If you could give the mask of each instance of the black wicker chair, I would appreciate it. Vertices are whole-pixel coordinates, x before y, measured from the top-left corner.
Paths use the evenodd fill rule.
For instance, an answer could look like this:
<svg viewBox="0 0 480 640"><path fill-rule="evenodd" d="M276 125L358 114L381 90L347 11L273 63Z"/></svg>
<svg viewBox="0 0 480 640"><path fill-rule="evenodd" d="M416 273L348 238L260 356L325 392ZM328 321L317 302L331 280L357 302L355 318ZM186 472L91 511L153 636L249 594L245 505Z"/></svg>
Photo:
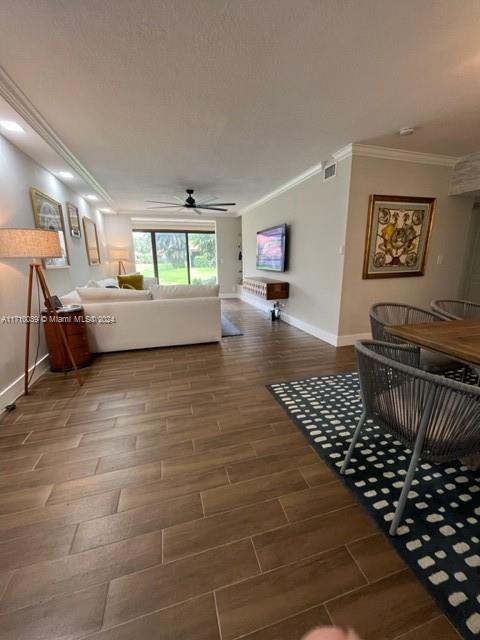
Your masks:
<svg viewBox="0 0 480 640"><path fill-rule="evenodd" d="M406 344L405 342L389 333L385 328L388 325L400 325L407 324L426 323L440 321L446 321L445 317L431 311L405 304L385 302L373 305L370 310L370 320L372 335L374 340L399 344ZM420 369L434 373L438 373L455 369L464 368L464 365L452 359L425 349L420 349Z"/></svg>
<svg viewBox="0 0 480 640"><path fill-rule="evenodd" d="M426 372L418 368L419 358L418 347L372 341L361 341L356 344L361 393L364 408L340 472L345 473L366 420L372 419L386 431L390 433L412 451L409 467L390 529L390 534L395 535L402 517L409 491L419 458L435 462L452 460L480 451L480 388Z"/></svg>
<svg viewBox="0 0 480 640"><path fill-rule="evenodd" d="M476 303L468 300L452 299L438 299L432 301L431 306L433 311L447 319L452 320L480 320L480 303Z"/></svg>

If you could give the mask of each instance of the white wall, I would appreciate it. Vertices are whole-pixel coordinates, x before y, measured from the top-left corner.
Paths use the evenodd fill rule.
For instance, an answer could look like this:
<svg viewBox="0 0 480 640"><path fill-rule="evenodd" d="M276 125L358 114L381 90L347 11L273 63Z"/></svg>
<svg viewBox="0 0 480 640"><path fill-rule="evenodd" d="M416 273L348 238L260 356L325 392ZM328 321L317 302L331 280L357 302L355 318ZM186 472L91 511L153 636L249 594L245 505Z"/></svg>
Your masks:
<svg viewBox="0 0 480 640"><path fill-rule="evenodd" d="M238 246L241 242L241 219L237 217L230 218L217 218L214 223L216 229L218 272L218 280L220 287L220 294L235 294L241 277L240 271L242 262L238 261ZM134 254L132 238L132 227L148 229L163 228L168 228L168 224L158 223L132 222L131 217L127 215L105 215L105 233L110 245L126 247L130 248L132 259L134 259ZM179 225L172 219L173 228L188 228L188 224ZM133 261L125 266L134 270L135 265ZM195 229L195 219L193 219L191 227Z"/></svg>
<svg viewBox="0 0 480 640"><path fill-rule="evenodd" d="M480 303L480 203L475 203L472 212L471 224L469 231L469 243L465 265L465 270L462 278L461 293L461 298Z"/></svg>
<svg viewBox="0 0 480 640"><path fill-rule="evenodd" d="M127 273L135 271L134 253L131 222L130 217L118 215L111 215L105 214L104 218L105 236L108 240L108 246L113 247L128 248L130 255L130 261L124 261L125 268ZM110 266L109 276L115 276L118 272L118 262L114 262Z"/></svg>
<svg viewBox="0 0 480 640"><path fill-rule="evenodd" d="M334 339L338 332L344 256L339 251L345 240L351 166L351 157L338 162L336 177L324 182L322 174L318 174L284 192L242 216L243 254L243 263L244 276L261 276L290 282L290 298L286 302L284 318L301 327L303 322L317 335ZM283 274L256 270L256 231L283 223L288 224L289 260L288 270Z"/></svg>
<svg viewBox="0 0 480 640"><path fill-rule="evenodd" d="M102 215L94 211L85 200L70 190L54 176L36 163L0 135L0 227L22 227L27 228L35 226L29 191L30 187L34 186L62 203L66 230L66 237L71 265L68 269L46 270L46 276L51 292L60 296L91 279L101 278L106 271L105 258L105 247ZM21 392L23 381L19 380L16 386L9 388L23 373L23 362L25 325L0 324L0 411ZM0 317L6 315L22 315L26 314L27 290L28 260L0 260ZM82 238L76 240L70 236L65 206L67 199L77 206L82 217L86 215L96 222L103 264L93 267L88 265L82 227ZM32 326L32 342L30 360L32 364L35 355L37 327ZM41 334L42 340L39 356L40 360L46 353L42 330ZM36 298L34 309L37 309Z"/></svg>
<svg viewBox="0 0 480 640"><path fill-rule="evenodd" d="M320 174L297 185L245 214L242 219L243 237L244 275L269 277L290 282L290 298L286 303L284 318L293 324L335 344L348 344L370 333L368 310L377 301L398 301L428 308L433 298L460 296L467 249L473 197L448 196L451 169L449 167L370 157L354 156L338 162L336 178L324 183ZM363 280L362 274L369 196L373 193L412 196L432 196L438 199L424 277L413 277ZM281 274L258 271L255 267L255 237L257 230L286 222L290 228L290 258L288 272ZM345 244L345 257L339 254L341 244ZM442 264L437 264L437 256L442 256Z"/></svg>
<svg viewBox="0 0 480 640"><path fill-rule="evenodd" d="M451 169L447 167L384 159L354 156L352 165L341 310L340 335L351 335L362 334L369 331L368 309L374 303L380 301L406 302L417 306L429 308L431 299L441 297L455 297L459 295L468 243L468 235L474 197L448 196ZM392 195L437 197L437 209L433 223L430 245L424 276L362 280L362 271L369 196L374 193ZM437 264L437 256L443 256L442 265Z"/></svg>
<svg viewBox="0 0 480 640"><path fill-rule="evenodd" d="M230 218L216 218L216 225L217 249L218 279L221 295L236 295L237 289L237 285L241 283L242 275L241 271L242 267L242 262L238 260L239 253L242 242L242 221L240 217L234 217Z"/></svg>

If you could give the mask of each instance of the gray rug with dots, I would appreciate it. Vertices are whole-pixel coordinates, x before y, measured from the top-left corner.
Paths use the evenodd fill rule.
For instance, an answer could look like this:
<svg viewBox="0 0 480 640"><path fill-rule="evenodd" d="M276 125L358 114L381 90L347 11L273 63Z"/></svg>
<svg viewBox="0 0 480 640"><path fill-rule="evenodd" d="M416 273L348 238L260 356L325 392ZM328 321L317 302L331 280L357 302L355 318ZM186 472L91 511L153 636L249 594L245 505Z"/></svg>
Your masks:
<svg viewBox="0 0 480 640"><path fill-rule="evenodd" d="M370 421L364 428L346 476L339 476L354 495L384 531L401 556L427 588L462 635L468 639L480 638L480 472L469 471L460 461L446 464L419 463L402 521L395 538L388 536L388 530L408 466L409 453L400 442ZM324 376L270 385L269 390L320 455L338 473L352 435L362 411L357 373ZM453 372L448 376L459 379L460 374Z"/></svg>

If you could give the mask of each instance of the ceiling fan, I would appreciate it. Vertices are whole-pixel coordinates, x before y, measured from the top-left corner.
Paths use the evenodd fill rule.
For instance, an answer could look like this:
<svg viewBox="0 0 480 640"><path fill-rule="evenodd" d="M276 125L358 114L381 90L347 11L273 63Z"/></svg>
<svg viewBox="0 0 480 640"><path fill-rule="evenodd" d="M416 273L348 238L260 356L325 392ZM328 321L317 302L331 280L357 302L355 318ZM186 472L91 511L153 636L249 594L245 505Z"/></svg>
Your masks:
<svg viewBox="0 0 480 640"><path fill-rule="evenodd" d="M213 202L218 198L214 197L197 203L193 195L194 193L194 189L186 189L187 196L184 201L180 198L176 197L177 202L170 202L146 200L145 202L156 204L147 209L192 209L199 215L203 214L201 210L226 212L229 210L223 207L235 206L236 203L219 203Z"/></svg>

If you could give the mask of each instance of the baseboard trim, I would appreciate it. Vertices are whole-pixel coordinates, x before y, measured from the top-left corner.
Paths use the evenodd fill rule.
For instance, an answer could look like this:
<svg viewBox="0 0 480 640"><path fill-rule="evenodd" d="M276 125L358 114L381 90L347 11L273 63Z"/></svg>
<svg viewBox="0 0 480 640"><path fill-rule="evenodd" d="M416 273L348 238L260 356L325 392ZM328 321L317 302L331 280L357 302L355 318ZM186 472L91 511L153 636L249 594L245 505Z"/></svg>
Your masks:
<svg viewBox="0 0 480 640"><path fill-rule="evenodd" d="M336 346L336 336L313 325L297 318L283 311L282 310L281 315L282 321L303 331L323 341ZM269 302L248 294L242 292L240 298L245 302L265 312L269 312L273 306L273 302Z"/></svg>
<svg viewBox="0 0 480 640"><path fill-rule="evenodd" d="M331 333L282 311L281 316L282 321L303 331L333 346L339 347L353 345L357 340L364 339L369 339L372 335L369 333L342 335L338 335ZM239 297L243 301L263 311L268 312L272 309L273 304L251 295L242 292Z"/></svg>
<svg viewBox="0 0 480 640"><path fill-rule="evenodd" d="M281 316L283 321L325 342L334 346L337 346L337 336L316 326L299 319L286 313L282 312Z"/></svg>
<svg viewBox="0 0 480 640"><path fill-rule="evenodd" d="M24 381L25 375L23 374L15 380L1 391L0 392L0 416L6 411L5 407L10 404L14 403L19 397L23 395L24 389ZM35 371L31 384L37 381L48 369L48 354L46 354L37 361L36 365L32 365L29 369L29 376L35 367Z"/></svg>
<svg viewBox="0 0 480 640"><path fill-rule="evenodd" d="M337 336L337 346L347 346L355 344L359 340L366 340L371 339L371 332L366 333L350 334L341 335Z"/></svg>

